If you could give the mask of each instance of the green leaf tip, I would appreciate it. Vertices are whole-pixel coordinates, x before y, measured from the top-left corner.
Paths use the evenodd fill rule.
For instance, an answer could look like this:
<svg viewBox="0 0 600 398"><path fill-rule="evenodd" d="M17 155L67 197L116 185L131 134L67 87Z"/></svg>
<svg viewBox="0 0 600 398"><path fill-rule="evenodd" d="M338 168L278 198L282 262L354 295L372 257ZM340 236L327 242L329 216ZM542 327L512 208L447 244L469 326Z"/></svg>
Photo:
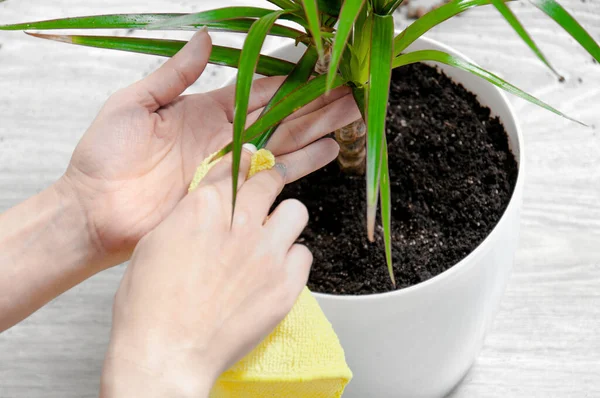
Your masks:
<svg viewBox="0 0 600 398"><path fill-rule="evenodd" d="M567 119L584 126L585 124L559 111L553 107L509 83L492 73L463 59L438 50L421 50L401 55L394 59L393 64L394 68L413 63L427 61L437 62L461 69L481 78L506 91Z"/></svg>
<svg viewBox="0 0 600 398"><path fill-rule="evenodd" d="M550 63L522 24L505 2L505 0L491 0L491 2L513 29L529 47L538 58L559 78L563 78Z"/></svg>
<svg viewBox="0 0 600 398"><path fill-rule="evenodd" d="M188 42L178 40L154 39L131 37L102 36L68 35L30 34L30 35L44 39L54 40L77 45L136 53L169 57L174 55ZM260 55L256 69L256 73L267 76L283 75L287 75L294 69L294 64L280 59L264 55ZM209 60L210 63L213 64L237 68L239 64L241 50L235 48L213 45Z"/></svg>

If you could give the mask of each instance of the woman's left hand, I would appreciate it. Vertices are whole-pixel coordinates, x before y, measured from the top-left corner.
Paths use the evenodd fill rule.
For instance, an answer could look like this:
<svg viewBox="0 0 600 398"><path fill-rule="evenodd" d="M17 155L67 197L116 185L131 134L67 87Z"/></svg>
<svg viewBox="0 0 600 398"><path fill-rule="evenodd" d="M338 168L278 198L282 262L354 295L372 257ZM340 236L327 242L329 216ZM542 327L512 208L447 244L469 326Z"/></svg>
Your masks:
<svg viewBox="0 0 600 398"><path fill-rule="evenodd" d="M59 192L76 196L86 219L91 241L99 255L112 258L106 265L114 265L127 259L138 241L161 222L184 196L196 168L204 158L231 141L234 97L234 86L203 94L180 96L184 90L198 79L207 63L211 49L211 39L207 32L201 31L176 55L150 76L112 95L77 147L67 171L59 184ZM360 114L349 91L344 88L320 98L297 112L281 125L268 148L278 157L300 149L299 156L304 156L306 161L302 163L311 169L322 167L336 157L337 149L334 143L322 140L309 145L326 134L359 118ZM253 84L248 120L255 120L283 80L283 76L258 79ZM296 169L290 164L287 183L307 174L307 169Z"/></svg>

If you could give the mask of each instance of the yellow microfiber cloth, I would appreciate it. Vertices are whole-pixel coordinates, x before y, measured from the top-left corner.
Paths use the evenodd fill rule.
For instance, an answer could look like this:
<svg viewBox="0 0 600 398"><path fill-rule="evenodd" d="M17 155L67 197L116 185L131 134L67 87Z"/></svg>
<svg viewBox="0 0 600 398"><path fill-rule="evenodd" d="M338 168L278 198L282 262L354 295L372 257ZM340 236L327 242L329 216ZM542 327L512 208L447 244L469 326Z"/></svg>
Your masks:
<svg viewBox="0 0 600 398"><path fill-rule="evenodd" d="M211 391L210 398L338 398L342 396L345 387L353 376L346 363L343 349L331 325L308 289L304 288L294 307L288 315L265 340L248 355L221 375ZM256 173L274 167L275 159L269 150L261 149L252 156L249 178ZM210 162L212 154L198 167L189 191L194 190L202 179L218 160Z"/></svg>

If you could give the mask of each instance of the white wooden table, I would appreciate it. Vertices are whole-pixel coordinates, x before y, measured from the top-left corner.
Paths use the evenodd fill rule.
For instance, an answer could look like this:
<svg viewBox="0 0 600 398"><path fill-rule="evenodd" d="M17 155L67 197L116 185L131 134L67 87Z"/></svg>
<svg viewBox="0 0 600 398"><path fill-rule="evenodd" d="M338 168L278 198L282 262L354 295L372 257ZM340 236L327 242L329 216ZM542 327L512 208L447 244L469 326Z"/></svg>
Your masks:
<svg viewBox="0 0 600 398"><path fill-rule="evenodd" d="M453 46L510 81L593 127L583 128L512 97L525 131L525 156L530 167L526 183L521 239L515 269L499 314L480 357L452 397L600 397L600 67L550 20L529 5L518 3L513 7L557 68L567 79L561 84L538 61L493 9L474 10L435 29L429 36ZM149 73L164 60L156 57L83 48L36 40L20 33L0 32L0 212L43 189L61 175L77 142L109 94ZM24 322L0 335L0 398L19 397L75 398L97 396L103 354L109 337L111 302L125 266L119 266L94 277L40 310ZM260 1L110 0L99 2L75 2L63 0L9 0L0 4L0 23L78 15L120 12L188 12L230 4L252 4ZM569 0L561 2L587 27L596 40L600 40L600 0ZM210 67L191 90L204 91L220 86L233 72L226 68ZM216 35L216 43L240 46L241 36ZM282 41L270 40L265 49L274 49Z"/></svg>

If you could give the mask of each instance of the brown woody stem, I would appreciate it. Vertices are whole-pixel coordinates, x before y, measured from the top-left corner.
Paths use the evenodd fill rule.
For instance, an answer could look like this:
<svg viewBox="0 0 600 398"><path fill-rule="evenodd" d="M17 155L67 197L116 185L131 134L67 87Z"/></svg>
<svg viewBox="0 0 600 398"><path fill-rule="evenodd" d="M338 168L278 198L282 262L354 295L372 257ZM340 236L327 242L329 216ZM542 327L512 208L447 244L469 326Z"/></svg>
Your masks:
<svg viewBox="0 0 600 398"><path fill-rule="evenodd" d="M336 131L335 132L335 138L341 148L337 159L341 170L346 174L361 175L365 174L366 166L366 128L364 120L360 119ZM331 55L331 51L330 46L326 46L324 55L318 60L314 70L320 74L325 74L328 72Z"/></svg>

